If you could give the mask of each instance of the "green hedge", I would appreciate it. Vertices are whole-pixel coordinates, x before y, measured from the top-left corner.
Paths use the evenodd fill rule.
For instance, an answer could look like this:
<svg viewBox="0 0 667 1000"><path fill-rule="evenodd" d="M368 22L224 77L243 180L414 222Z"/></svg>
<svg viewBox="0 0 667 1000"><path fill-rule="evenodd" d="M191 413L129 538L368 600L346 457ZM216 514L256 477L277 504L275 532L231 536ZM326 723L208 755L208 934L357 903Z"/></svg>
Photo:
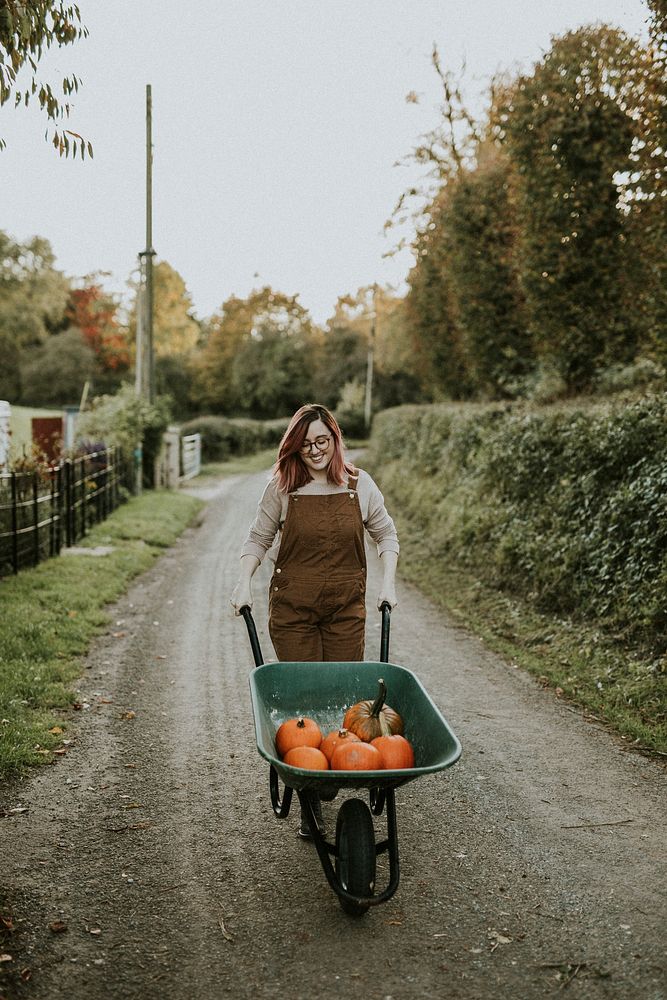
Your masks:
<svg viewBox="0 0 667 1000"><path fill-rule="evenodd" d="M181 425L181 435L200 433L202 437L202 457L205 462L224 461L231 457L251 454L268 448L277 447L288 425L289 418L264 421L210 415L195 418Z"/></svg>
<svg viewBox="0 0 667 1000"><path fill-rule="evenodd" d="M667 649L667 393L629 402L552 406L450 404L390 409L375 417L368 458L390 500L419 531L431 538L432 556L470 570L482 581L528 600L538 610L608 627L616 634L645 645L659 655Z"/></svg>

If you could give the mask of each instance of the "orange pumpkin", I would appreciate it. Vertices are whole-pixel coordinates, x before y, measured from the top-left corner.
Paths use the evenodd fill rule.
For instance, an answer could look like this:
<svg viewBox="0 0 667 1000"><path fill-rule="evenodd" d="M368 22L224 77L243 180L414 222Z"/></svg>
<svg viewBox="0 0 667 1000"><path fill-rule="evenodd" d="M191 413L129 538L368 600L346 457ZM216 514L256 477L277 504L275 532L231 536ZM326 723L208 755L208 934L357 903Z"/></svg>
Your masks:
<svg viewBox="0 0 667 1000"><path fill-rule="evenodd" d="M385 704L387 693L386 685L383 679L378 679L379 691L377 698L373 701L369 700L361 701L350 707L344 717L343 726L359 736L362 741L370 742L379 736L403 733L403 722L400 715L394 710Z"/></svg>
<svg viewBox="0 0 667 1000"><path fill-rule="evenodd" d="M359 740L350 742L344 741L337 746L332 755L331 770L357 770L366 771L383 769L382 760L379 750L370 744Z"/></svg>
<svg viewBox="0 0 667 1000"><path fill-rule="evenodd" d="M320 749L325 755L329 761L331 761L333 753L337 746L344 742L359 742L359 737L346 729L340 728L329 733L321 742Z"/></svg>
<svg viewBox="0 0 667 1000"><path fill-rule="evenodd" d="M288 750L283 759L283 762L294 767L310 770L325 770L329 769L329 762L323 753L317 748L310 746L299 746Z"/></svg>
<svg viewBox="0 0 667 1000"><path fill-rule="evenodd" d="M303 716L287 720L281 724L276 733L276 748L282 758L291 748L303 746L318 747L322 740L322 734L320 728L314 720Z"/></svg>
<svg viewBox="0 0 667 1000"><path fill-rule="evenodd" d="M398 734L376 737L371 743L379 752L385 769L390 770L414 767L415 760L413 748L407 739Z"/></svg>

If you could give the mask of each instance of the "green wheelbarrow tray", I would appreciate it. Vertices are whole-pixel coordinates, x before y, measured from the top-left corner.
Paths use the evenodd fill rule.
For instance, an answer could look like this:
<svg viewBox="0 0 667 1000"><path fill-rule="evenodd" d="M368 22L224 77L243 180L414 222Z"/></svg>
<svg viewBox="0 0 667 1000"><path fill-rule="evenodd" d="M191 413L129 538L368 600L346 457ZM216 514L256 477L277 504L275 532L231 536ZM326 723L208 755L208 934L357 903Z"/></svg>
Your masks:
<svg viewBox="0 0 667 1000"><path fill-rule="evenodd" d="M364 661L360 662L285 662L265 664L255 668L249 676L258 751L273 767L285 785L297 791L314 792L324 799L333 798L340 788L395 788L420 776L444 770L454 764L462 753L459 741L415 674L405 667L385 662ZM275 749L275 734L280 724L285 720L303 715L315 719L324 734L341 727L346 710L358 701L376 698L379 678L384 678L387 689L387 703L403 717L404 734L413 746L416 766L408 769L361 771L326 771L295 768L282 762Z"/></svg>

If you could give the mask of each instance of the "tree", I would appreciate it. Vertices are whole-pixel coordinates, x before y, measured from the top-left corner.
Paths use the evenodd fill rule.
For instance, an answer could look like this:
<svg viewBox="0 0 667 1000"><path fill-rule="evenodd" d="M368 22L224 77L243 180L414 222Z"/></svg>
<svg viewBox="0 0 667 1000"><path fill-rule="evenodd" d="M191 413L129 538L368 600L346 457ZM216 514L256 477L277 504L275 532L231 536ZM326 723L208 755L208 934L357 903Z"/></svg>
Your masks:
<svg viewBox="0 0 667 1000"><path fill-rule="evenodd" d="M500 102L495 131L515 169L518 219L521 231L520 278L525 292L535 350L546 364L556 369L570 391L583 391L590 386L597 368L607 363L632 361L642 340L642 319L636 303L637 287L636 255L628 252L629 221L637 195L635 165L638 145L642 143L642 109L645 99L648 62L640 44L616 29L594 25L553 40L552 47L530 76L520 77L504 102Z"/></svg>
<svg viewBox="0 0 667 1000"><path fill-rule="evenodd" d="M21 397L21 364L25 351L40 345L53 333L67 326L64 315L69 293L69 281L54 267L55 257L48 241L40 237L35 237L25 243L19 243L0 230L0 352L3 362L0 366L0 397L15 401Z"/></svg>
<svg viewBox="0 0 667 1000"><path fill-rule="evenodd" d="M60 0L0 0L0 107L13 98L16 106L22 103L27 105L35 96L50 122L61 123L69 117L71 108L69 102L70 96L78 91L80 80L74 75L64 77L62 84L62 95L55 93L50 83L36 78L38 63L44 51L53 45L66 46L87 35L87 30L82 24L78 5L65 3ZM52 142L60 154L67 156L71 148L74 157L79 152L82 158L93 153L92 146L83 137L61 126L53 131ZM19 74L24 69L30 69L30 81L21 87ZM5 141L0 138L0 150L6 146Z"/></svg>
<svg viewBox="0 0 667 1000"><path fill-rule="evenodd" d="M79 330L73 328L51 336L41 345L26 353L23 358L21 370L22 392L21 401L32 406L75 405L80 401L85 382L93 379L96 367L96 357L92 348L84 341Z"/></svg>
<svg viewBox="0 0 667 1000"><path fill-rule="evenodd" d="M123 372L128 370L130 363L130 352L127 329L120 324L118 317L119 303L115 297L104 290L101 284L92 277L85 278L80 287L71 289L65 315L70 325L80 330L85 341L95 354L102 371Z"/></svg>
<svg viewBox="0 0 667 1000"><path fill-rule="evenodd" d="M374 348L373 409L380 409L406 402L415 402L419 397L419 384L414 364L414 354L405 321L404 300L389 288L374 285L359 288L356 293L339 297L333 316L329 319L323 332L323 347L317 359L314 388L315 398L336 407L345 388L346 400L352 399L354 391L350 386L365 386L367 370L369 338L374 334Z"/></svg>
<svg viewBox="0 0 667 1000"><path fill-rule="evenodd" d="M413 246L416 261L408 277L409 291L406 302L406 322L413 344L414 364L424 392L432 399L466 399L472 394L457 312L456 295L448 265L445 225L445 211L450 192L446 185L430 206L429 213L417 232Z"/></svg>
<svg viewBox="0 0 667 1000"><path fill-rule="evenodd" d="M217 412L245 414L259 418L283 416L294 410L311 396L312 382L311 371L322 342L307 312L298 302L298 297L276 292L267 286L253 292L245 300L232 295L205 325L206 343L197 360L198 377L203 405Z"/></svg>
<svg viewBox="0 0 667 1000"><path fill-rule="evenodd" d="M525 379L535 365L528 329L525 300L518 278L517 243L518 235L512 193L512 170L507 158L487 144L480 147L476 169L462 169L449 188L443 211L447 264L455 299L463 356L475 394L487 398L514 397L525 391Z"/></svg>
<svg viewBox="0 0 667 1000"><path fill-rule="evenodd" d="M193 304L184 279L167 261L158 261L153 268L153 346L155 369L155 385L158 393L171 396L175 409L179 416L187 415L194 405L192 394L194 373L193 366L196 350L201 340L203 330L193 314ZM134 345L136 341L136 307L137 295L129 315L127 335L130 344ZM136 282L133 287L138 291Z"/></svg>

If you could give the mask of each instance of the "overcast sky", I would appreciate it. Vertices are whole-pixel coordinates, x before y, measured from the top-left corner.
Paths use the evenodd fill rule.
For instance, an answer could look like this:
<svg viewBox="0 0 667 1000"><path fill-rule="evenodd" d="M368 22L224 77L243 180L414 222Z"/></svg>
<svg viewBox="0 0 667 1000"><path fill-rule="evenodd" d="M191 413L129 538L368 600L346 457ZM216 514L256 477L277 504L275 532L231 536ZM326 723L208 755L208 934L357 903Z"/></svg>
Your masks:
<svg viewBox="0 0 667 1000"><path fill-rule="evenodd" d="M50 54L41 67L55 80L73 71L84 80L68 125L94 142L94 161L62 160L44 140L45 121L37 112L5 106L0 113L0 131L9 145L0 155L0 227L22 242L36 233L50 239L60 268L73 277L99 270L111 272L106 284L121 293L144 245L145 85L153 88L154 190L154 247L184 276L199 318L213 313L230 294L245 295L263 283L295 295L320 323L331 314L337 297L373 282L401 284L411 263L408 251L383 260L391 245L382 228L400 194L424 172L415 166L394 166L438 120L438 82L429 58L436 41L445 67L457 70L465 59L469 103L474 104L490 76L499 69L527 68L548 49L551 36L601 19L645 38L647 10L642 0L324 0L86 0L78 1L90 38ZM419 94L419 104L405 103L409 91Z"/></svg>

